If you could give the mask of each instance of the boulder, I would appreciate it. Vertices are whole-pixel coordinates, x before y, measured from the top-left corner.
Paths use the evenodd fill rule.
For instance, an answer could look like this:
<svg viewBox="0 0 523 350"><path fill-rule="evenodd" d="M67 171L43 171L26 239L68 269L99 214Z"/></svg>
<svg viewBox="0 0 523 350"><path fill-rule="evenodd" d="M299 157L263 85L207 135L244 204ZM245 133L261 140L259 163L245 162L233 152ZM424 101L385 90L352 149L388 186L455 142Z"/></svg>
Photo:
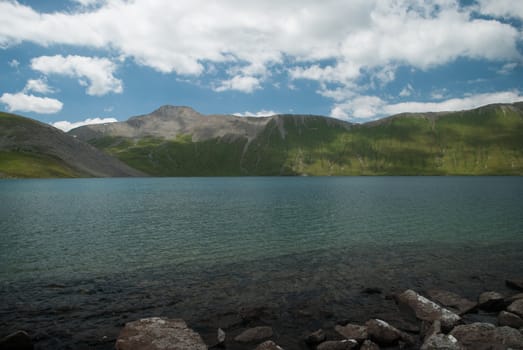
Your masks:
<svg viewBox="0 0 523 350"><path fill-rule="evenodd" d="M504 300L506 305L509 305L513 302L520 299L523 299L523 293L519 293L505 298Z"/></svg>
<svg viewBox="0 0 523 350"><path fill-rule="evenodd" d="M33 345L30 336L24 331L19 331L15 332L6 336L0 340L0 350L33 350Z"/></svg>
<svg viewBox="0 0 523 350"><path fill-rule="evenodd" d="M505 281L507 286L518 290L522 290L523 292L523 278L517 278L513 279L508 279Z"/></svg>
<svg viewBox="0 0 523 350"><path fill-rule="evenodd" d="M431 323L426 321L422 321L422 327L421 338L426 339L433 335L441 333L441 322L438 320L435 321Z"/></svg>
<svg viewBox="0 0 523 350"><path fill-rule="evenodd" d="M460 325L456 327L451 331L450 335L454 336L460 343L468 349L485 350L513 348L523 348L523 335L518 330L508 327L495 327L494 325L487 323L473 323L466 325Z"/></svg>
<svg viewBox="0 0 523 350"><path fill-rule="evenodd" d="M420 349L423 350L466 350L458 341L453 335L439 334L434 334L428 337L424 342Z"/></svg>
<svg viewBox="0 0 523 350"><path fill-rule="evenodd" d="M367 332L370 339L381 345L391 345L397 343L402 337L402 332L392 326L386 322L382 320L378 319L372 319L366 322Z"/></svg>
<svg viewBox="0 0 523 350"><path fill-rule="evenodd" d="M223 344L225 342L226 338L226 334L224 330L220 328L218 328L217 333L217 338L218 344Z"/></svg>
<svg viewBox="0 0 523 350"><path fill-rule="evenodd" d="M498 325L501 326L507 326L518 329L523 327L523 319L517 315L510 312L505 311L501 311L498 316Z"/></svg>
<svg viewBox="0 0 523 350"><path fill-rule="evenodd" d="M439 320L444 331L448 331L461 321L461 317L448 309L442 307L412 290L407 290L395 297L401 312L408 316L413 316L419 320L432 322L436 320Z"/></svg>
<svg viewBox="0 0 523 350"><path fill-rule="evenodd" d="M335 326L335 331L337 332L344 337L348 339L354 339L359 342L360 342L368 338L368 336L367 327L354 324L348 324L344 326L339 325Z"/></svg>
<svg viewBox="0 0 523 350"><path fill-rule="evenodd" d="M305 339L305 343L313 345L318 344L326 340L326 335L323 329L319 329L309 334Z"/></svg>
<svg viewBox="0 0 523 350"><path fill-rule="evenodd" d="M360 350L380 350L380 347L375 343L370 340L365 340L362 344L360 348Z"/></svg>
<svg viewBox="0 0 523 350"><path fill-rule="evenodd" d="M500 311L505 308L504 296L498 292L492 291L487 291L489 292L484 292L480 294L478 302L479 307L484 310L492 312Z"/></svg>
<svg viewBox="0 0 523 350"><path fill-rule="evenodd" d="M458 315L462 315L471 311L478 305L474 302L462 297L455 293L443 290L436 289L432 289L427 291L427 295L430 299L443 306L447 307L453 311L455 311Z"/></svg>
<svg viewBox="0 0 523 350"><path fill-rule="evenodd" d="M150 317L127 323L118 336L115 347L118 350L206 350L207 348L200 335L188 327L184 320L180 319L171 319L156 317Z"/></svg>
<svg viewBox="0 0 523 350"><path fill-rule="evenodd" d="M273 331L271 327L265 326L260 326L258 327L251 328L244 331L240 334L234 338L235 341L243 343L254 342L265 340L273 336Z"/></svg>
<svg viewBox="0 0 523 350"><path fill-rule="evenodd" d="M316 349L319 350L349 350L354 349L358 347L358 342L354 340L350 339L344 339L346 340L336 341L326 341L318 345Z"/></svg>
<svg viewBox="0 0 523 350"><path fill-rule="evenodd" d="M270 340L268 340L258 345L255 349L256 350L283 350L281 347L274 342Z"/></svg>
<svg viewBox="0 0 523 350"><path fill-rule="evenodd" d="M517 316L523 317L523 299L520 299L515 301L508 306L507 311L519 315Z"/></svg>

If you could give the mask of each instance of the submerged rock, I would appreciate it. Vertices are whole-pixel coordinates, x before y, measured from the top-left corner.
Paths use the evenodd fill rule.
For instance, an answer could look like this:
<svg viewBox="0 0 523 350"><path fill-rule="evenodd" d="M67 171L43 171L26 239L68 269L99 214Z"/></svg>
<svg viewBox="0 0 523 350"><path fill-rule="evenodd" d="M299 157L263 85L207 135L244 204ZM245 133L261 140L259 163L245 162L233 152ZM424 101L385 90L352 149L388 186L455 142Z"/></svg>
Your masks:
<svg viewBox="0 0 523 350"><path fill-rule="evenodd" d="M265 340L273 336L273 331L271 327L265 326L260 326L258 327L251 328L244 331L240 334L234 338L235 341L243 343L254 342Z"/></svg>
<svg viewBox="0 0 523 350"><path fill-rule="evenodd" d="M326 335L322 328L317 330L318 331L313 332L310 334L305 338L305 342L308 344L315 345L325 341L326 337Z"/></svg>
<svg viewBox="0 0 523 350"><path fill-rule="evenodd" d="M495 327L494 325L487 323L475 323L467 325L460 325L456 327L451 331L450 335L454 336L460 343L468 349L480 350L495 349L503 349L510 348L519 349L523 348L523 334L517 330L509 327Z"/></svg>
<svg viewBox="0 0 523 350"><path fill-rule="evenodd" d="M344 337L348 339L355 339L355 340L360 342L368 338L368 336L367 327L354 324L348 324L344 326L338 325L335 326L335 331Z"/></svg>
<svg viewBox="0 0 523 350"><path fill-rule="evenodd" d="M523 317L523 299L519 299L510 304L507 309L508 311L518 315L518 316Z"/></svg>
<svg viewBox="0 0 523 350"><path fill-rule="evenodd" d="M523 319L517 315L513 313L505 311L501 311L499 315L498 316L498 325L501 326L507 326L518 329L523 327Z"/></svg>
<svg viewBox="0 0 523 350"><path fill-rule="evenodd" d="M451 309L457 313L457 314L462 315L473 310L478 304L474 302L462 297L455 293L443 290L435 289L427 290L427 294L430 299L442 305Z"/></svg>
<svg viewBox="0 0 523 350"><path fill-rule="evenodd" d="M316 349L319 350L349 350L354 349L358 347L358 342L354 340L350 339L344 339L346 340L336 341L326 341L318 345Z"/></svg>
<svg viewBox="0 0 523 350"><path fill-rule="evenodd" d="M442 307L412 290L407 290L396 296L396 301L400 309L405 315L417 318L417 319L432 322L437 320L441 320L441 325L444 331L448 331L461 321L461 317L448 309Z"/></svg>
<svg viewBox="0 0 523 350"><path fill-rule="evenodd" d="M480 308L484 310L493 312L502 310L505 306L504 297L503 295L497 292L493 291L487 291L489 292L484 292L480 294L478 303Z"/></svg>
<svg viewBox="0 0 523 350"><path fill-rule="evenodd" d="M258 345L255 349L256 350L283 350L283 348L278 345L274 342L270 340L268 340Z"/></svg>
<svg viewBox="0 0 523 350"><path fill-rule="evenodd" d="M156 317L150 317L127 323L118 336L115 347L118 350L206 350L207 348L200 335L188 327L184 320L180 319L171 319Z"/></svg>
<svg viewBox="0 0 523 350"><path fill-rule="evenodd" d="M523 278L516 278L514 279L508 279L505 281L507 286L508 286L515 289L522 290L523 292Z"/></svg>
<svg viewBox="0 0 523 350"><path fill-rule="evenodd" d="M33 350L33 345L30 336L24 331L18 331L4 337L4 338L0 339L0 350Z"/></svg>

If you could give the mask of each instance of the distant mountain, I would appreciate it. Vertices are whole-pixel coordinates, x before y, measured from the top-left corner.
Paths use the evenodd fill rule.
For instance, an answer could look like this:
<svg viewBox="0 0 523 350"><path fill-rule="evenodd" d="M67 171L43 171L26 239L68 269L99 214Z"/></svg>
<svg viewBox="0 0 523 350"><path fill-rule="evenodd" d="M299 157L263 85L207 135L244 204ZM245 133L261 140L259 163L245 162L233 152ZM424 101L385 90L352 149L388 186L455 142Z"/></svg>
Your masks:
<svg viewBox="0 0 523 350"><path fill-rule="evenodd" d="M117 159L47 124L12 114L0 113L0 177L90 177L137 176L144 175L139 171L131 168Z"/></svg>
<svg viewBox="0 0 523 350"><path fill-rule="evenodd" d="M353 124L326 117L299 115L278 115L261 118L250 118L220 115L203 115L188 107L164 106L150 114L132 118L125 122L84 126L70 131L71 135L111 154L133 167L153 176L223 176L246 175L488 175L523 175L523 103L491 105L468 111L432 113L402 114L363 124Z"/></svg>

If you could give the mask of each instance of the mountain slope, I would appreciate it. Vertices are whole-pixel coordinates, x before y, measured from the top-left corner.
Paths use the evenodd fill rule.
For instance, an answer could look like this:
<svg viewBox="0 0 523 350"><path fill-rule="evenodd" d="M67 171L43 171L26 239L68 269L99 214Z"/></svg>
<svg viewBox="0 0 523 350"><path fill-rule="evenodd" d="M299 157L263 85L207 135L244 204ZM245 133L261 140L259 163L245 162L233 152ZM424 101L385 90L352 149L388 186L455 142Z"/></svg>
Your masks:
<svg viewBox="0 0 523 350"><path fill-rule="evenodd" d="M131 168L120 161L81 141L49 125L30 119L7 113L0 113L0 177L88 177L135 176L144 175L139 171Z"/></svg>

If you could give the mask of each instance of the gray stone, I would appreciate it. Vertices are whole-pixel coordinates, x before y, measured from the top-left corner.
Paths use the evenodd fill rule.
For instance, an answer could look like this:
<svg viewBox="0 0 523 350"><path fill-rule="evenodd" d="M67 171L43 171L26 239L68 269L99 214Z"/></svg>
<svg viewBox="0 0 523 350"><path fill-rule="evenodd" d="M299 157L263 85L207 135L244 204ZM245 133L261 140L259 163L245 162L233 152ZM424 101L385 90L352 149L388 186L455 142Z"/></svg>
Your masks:
<svg viewBox="0 0 523 350"><path fill-rule="evenodd" d="M358 347L358 342L354 340L350 339L344 339L346 340L336 341L326 341L318 345L316 349L319 350L349 350L354 349Z"/></svg>
<svg viewBox="0 0 523 350"><path fill-rule="evenodd" d="M268 340L258 345L255 349L256 350L283 350L282 347L281 347L274 342L270 340Z"/></svg>
<svg viewBox="0 0 523 350"><path fill-rule="evenodd" d="M0 350L33 350L33 345L30 336L24 331L18 331L4 337L4 338L0 339Z"/></svg>
<svg viewBox="0 0 523 350"><path fill-rule="evenodd" d="M462 315L471 311L477 307L477 303L474 302L462 297L455 293L443 290L435 289L427 290L427 294L430 299L441 305L450 309L460 315Z"/></svg>
<svg viewBox="0 0 523 350"><path fill-rule="evenodd" d="M127 323L118 336L115 347L118 350L206 350L207 348L200 335L188 327L184 320L180 319L171 319L156 317L150 317Z"/></svg>
<svg viewBox="0 0 523 350"><path fill-rule="evenodd" d="M487 291L489 292L484 292L480 294L478 302L480 308L484 310L493 312L502 310L505 306L504 297L503 295L497 292L493 291Z"/></svg>
<svg viewBox="0 0 523 350"><path fill-rule="evenodd" d="M365 340L362 344L360 348L360 350L380 350L380 347L375 343L370 340Z"/></svg>
<svg viewBox="0 0 523 350"><path fill-rule="evenodd" d="M392 326L386 322L382 320L376 319L372 319L366 322L367 332L370 339L381 345L391 345L397 343L402 337L402 332Z"/></svg>
<svg viewBox="0 0 523 350"><path fill-rule="evenodd" d="M335 327L335 331L337 332L344 337L348 339L354 339L360 342L368 338L368 336L367 327L359 325L353 324L348 324L344 326L338 325Z"/></svg>
<svg viewBox="0 0 523 350"><path fill-rule="evenodd" d="M266 339L272 337L273 331L271 327L265 326L260 326L258 327L251 328L244 331L240 334L234 338L235 341L244 343L261 341Z"/></svg>
<svg viewBox="0 0 523 350"><path fill-rule="evenodd" d="M307 344L311 344L313 345L318 344L326 340L326 335L323 329L318 329L310 334L306 337L305 341Z"/></svg>
<svg viewBox="0 0 523 350"><path fill-rule="evenodd" d="M523 335L518 330L508 327L495 327L494 325L487 323L475 323L467 325L460 325L454 328L450 334L456 338L464 346L468 349L480 350L505 349L510 348L519 349L523 348Z"/></svg>
<svg viewBox="0 0 523 350"><path fill-rule="evenodd" d="M439 320L444 331L448 331L461 321L461 317L448 309L442 307L412 290L407 290L395 297L401 312L408 316L414 317L420 320L432 322L436 320Z"/></svg>
<svg viewBox="0 0 523 350"><path fill-rule="evenodd" d="M427 321L423 321L422 324L422 328L421 337L426 340L428 338L433 335L435 335L441 333L441 323L439 320L435 320L435 321L431 323Z"/></svg>
<svg viewBox="0 0 523 350"><path fill-rule="evenodd" d="M523 299L520 299L515 301L508 306L507 311L519 315L517 316L523 317Z"/></svg>
<svg viewBox="0 0 523 350"><path fill-rule="evenodd" d="M454 336L442 334L434 334L428 337L425 341L421 347L421 350L465 350L464 348L458 341Z"/></svg>
<svg viewBox="0 0 523 350"><path fill-rule="evenodd" d="M220 328L218 328L217 333L217 340L219 344L223 344L225 342L226 338L226 334L224 330Z"/></svg>
<svg viewBox="0 0 523 350"><path fill-rule="evenodd" d="M501 311L498 316L498 325L501 326L507 326L518 329L523 327L523 319L517 315L513 313L505 311Z"/></svg>
<svg viewBox="0 0 523 350"><path fill-rule="evenodd" d="M514 279L508 279L505 281L507 286L508 286L515 289L522 290L523 292L523 278L516 278Z"/></svg>

